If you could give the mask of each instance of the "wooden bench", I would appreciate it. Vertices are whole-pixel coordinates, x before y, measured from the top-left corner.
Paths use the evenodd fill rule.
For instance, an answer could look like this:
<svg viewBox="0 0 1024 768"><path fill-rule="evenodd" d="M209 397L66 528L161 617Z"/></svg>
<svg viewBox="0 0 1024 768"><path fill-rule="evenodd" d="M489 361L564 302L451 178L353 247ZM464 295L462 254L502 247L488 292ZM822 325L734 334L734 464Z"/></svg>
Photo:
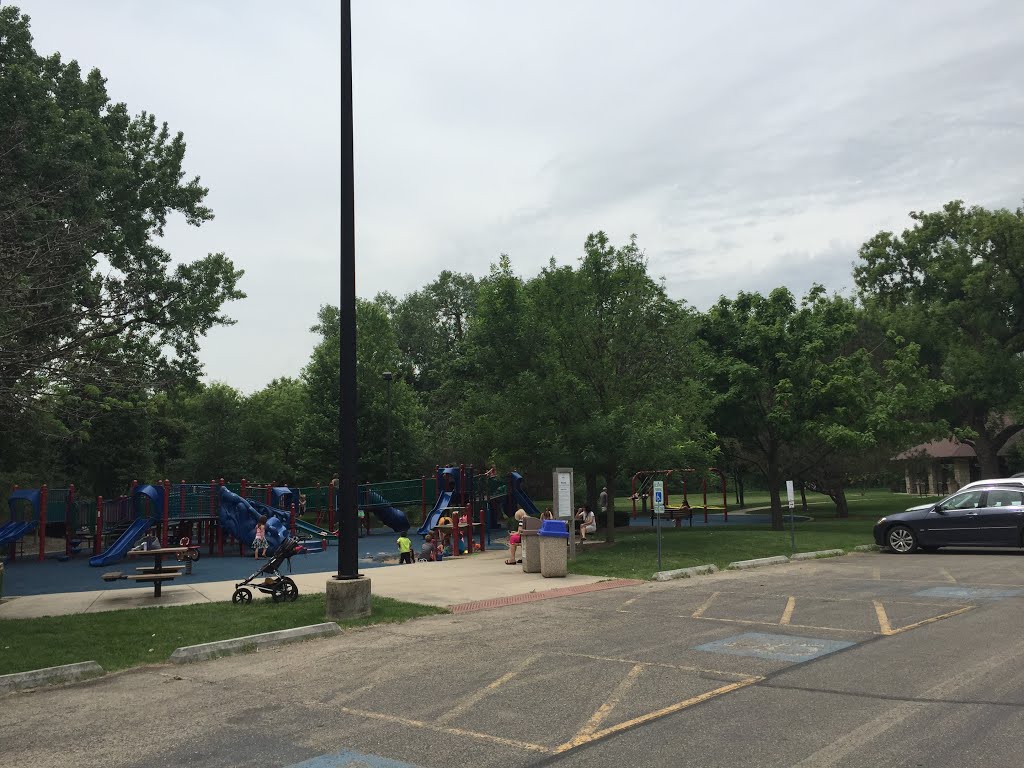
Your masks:
<svg viewBox="0 0 1024 768"><path fill-rule="evenodd" d="M168 574L178 575L182 574L186 567L183 565L177 565L173 566L163 566L159 568L152 566L139 567L135 570L145 574Z"/></svg>
<svg viewBox="0 0 1024 768"><path fill-rule="evenodd" d="M165 581L169 581L174 579L180 574L174 573L142 573L140 574L129 574L122 577L122 578L130 580L150 582Z"/></svg>

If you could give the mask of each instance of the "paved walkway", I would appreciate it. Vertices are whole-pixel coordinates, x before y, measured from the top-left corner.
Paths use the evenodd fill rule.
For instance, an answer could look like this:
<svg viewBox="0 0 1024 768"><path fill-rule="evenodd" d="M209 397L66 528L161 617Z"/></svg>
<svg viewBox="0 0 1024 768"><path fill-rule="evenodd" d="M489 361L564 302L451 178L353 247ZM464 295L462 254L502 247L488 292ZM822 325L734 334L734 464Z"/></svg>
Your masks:
<svg viewBox="0 0 1024 768"><path fill-rule="evenodd" d="M508 550L496 549L466 557L448 558L440 563L426 563L370 569L364 576L370 580L372 594L424 604L445 607L596 583L603 578L571 574L564 578L544 578L539 574L525 574L521 568L503 564ZM144 607L179 605L230 600L235 586L247 573L234 580L198 582L184 581L202 577L200 572L177 583L164 584L161 598L154 598L152 588L99 588L95 590L14 597L0 603L0 619L27 618L50 615L62 615ZM337 571L290 574L302 594L326 592L326 584ZM255 599L270 599L257 591Z"/></svg>

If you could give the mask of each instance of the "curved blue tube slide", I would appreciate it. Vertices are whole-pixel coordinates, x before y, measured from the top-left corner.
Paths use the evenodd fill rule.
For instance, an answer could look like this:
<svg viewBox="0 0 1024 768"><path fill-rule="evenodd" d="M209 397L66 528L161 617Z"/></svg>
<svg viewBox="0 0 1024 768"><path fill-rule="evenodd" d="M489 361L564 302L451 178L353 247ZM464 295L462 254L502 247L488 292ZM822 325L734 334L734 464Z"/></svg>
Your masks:
<svg viewBox="0 0 1024 768"><path fill-rule="evenodd" d="M157 522L157 518L137 518L121 536L105 551L90 558L89 562L90 566L102 567L122 559L127 551Z"/></svg>
<svg viewBox="0 0 1024 768"><path fill-rule="evenodd" d="M371 490L368 498L364 489L360 488L359 493L359 500L360 506L376 515L380 521L396 532L401 532L409 530L410 526L408 519L403 511L391 505L389 501L376 492Z"/></svg>
<svg viewBox="0 0 1024 768"><path fill-rule="evenodd" d="M252 500L247 500L221 486L219 519L224 530L246 546L250 545L255 537L255 531L259 518L263 515L267 515L266 540L271 551L289 537L289 513Z"/></svg>

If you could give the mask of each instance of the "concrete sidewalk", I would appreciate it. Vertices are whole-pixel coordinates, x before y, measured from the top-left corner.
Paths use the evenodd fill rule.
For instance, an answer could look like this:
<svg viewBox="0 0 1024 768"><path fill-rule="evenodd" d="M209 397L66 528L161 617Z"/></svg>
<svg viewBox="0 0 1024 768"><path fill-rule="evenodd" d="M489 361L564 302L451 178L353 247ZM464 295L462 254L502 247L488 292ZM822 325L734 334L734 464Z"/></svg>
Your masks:
<svg viewBox="0 0 1024 768"><path fill-rule="evenodd" d="M504 565L507 549L499 549L457 558L449 558L440 563L416 563L410 566L393 566L371 569L364 575L371 580L372 594L418 603L443 607L600 582L603 578L571 574L564 578L544 578L539 574L525 574L519 566ZM133 608L230 601L237 581L165 584L160 598L154 598L152 588L114 589L24 596L6 599L0 606L0 619L31 618L42 616L88 613ZM296 583L301 594L322 593L326 591L326 584L337 571L289 575ZM254 589L255 599L271 599Z"/></svg>

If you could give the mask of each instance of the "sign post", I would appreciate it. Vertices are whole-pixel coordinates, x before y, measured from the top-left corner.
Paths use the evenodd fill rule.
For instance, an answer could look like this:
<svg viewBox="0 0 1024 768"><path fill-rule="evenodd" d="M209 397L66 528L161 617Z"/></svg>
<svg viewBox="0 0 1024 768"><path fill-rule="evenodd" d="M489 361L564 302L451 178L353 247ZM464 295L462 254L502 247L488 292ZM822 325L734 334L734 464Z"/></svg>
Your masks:
<svg viewBox="0 0 1024 768"><path fill-rule="evenodd" d="M574 497L574 473L572 468L554 468L553 473L553 489L554 511L556 519L566 521L569 533L569 559L575 559L575 540L573 519L575 514Z"/></svg>
<svg viewBox="0 0 1024 768"><path fill-rule="evenodd" d="M658 570L661 571L662 559L662 521L665 510L664 491L664 481L660 480L655 480L652 484L652 498L653 508L657 522L657 554Z"/></svg>
<svg viewBox="0 0 1024 768"><path fill-rule="evenodd" d="M795 516L794 512L795 508L794 487L794 482L791 480L786 481L786 486L788 501L788 506L790 513L791 545L791 554L795 552Z"/></svg>

